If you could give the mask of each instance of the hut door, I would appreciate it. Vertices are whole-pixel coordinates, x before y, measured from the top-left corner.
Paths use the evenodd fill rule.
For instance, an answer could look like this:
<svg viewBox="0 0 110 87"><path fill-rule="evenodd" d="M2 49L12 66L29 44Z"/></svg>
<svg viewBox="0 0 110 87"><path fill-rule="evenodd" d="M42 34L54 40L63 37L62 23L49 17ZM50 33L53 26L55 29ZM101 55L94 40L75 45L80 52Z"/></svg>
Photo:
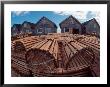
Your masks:
<svg viewBox="0 0 110 87"><path fill-rule="evenodd" d="M72 33L75 34L79 34L79 29L72 29Z"/></svg>
<svg viewBox="0 0 110 87"><path fill-rule="evenodd" d="M47 28L47 33L52 33L51 30L51 28Z"/></svg>

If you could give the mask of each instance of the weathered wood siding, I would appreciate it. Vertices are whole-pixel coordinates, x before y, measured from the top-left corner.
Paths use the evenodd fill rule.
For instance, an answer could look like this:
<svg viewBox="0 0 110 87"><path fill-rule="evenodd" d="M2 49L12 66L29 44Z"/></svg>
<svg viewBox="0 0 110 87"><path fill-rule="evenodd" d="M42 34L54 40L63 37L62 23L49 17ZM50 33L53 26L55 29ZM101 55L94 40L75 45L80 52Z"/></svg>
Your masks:
<svg viewBox="0 0 110 87"><path fill-rule="evenodd" d="M91 34L94 32L99 36L100 36L100 28L98 24L97 25L96 20L92 20L88 22L86 26L85 24L86 29L86 33Z"/></svg>
<svg viewBox="0 0 110 87"><path fill-rule="evenodd" d="M42 34L55 33L57 32L57 28L55 24L51 21L48 19L44 17L42 17L36 24L36 28L35 26L36 30L37 35L38 34Z"/></svg>
<svg viewBox="0 0 110 87"><path fill-rule="evenodd" d="M80 35L81 33L82 35L82 29L81 25L77 19L73 18L73 16L70 16L61 23L60 24L61 29L61 33L68 32L71 30L69 29L78 29ZM70 31L70 33L71 33L71 32Z"/></svg>

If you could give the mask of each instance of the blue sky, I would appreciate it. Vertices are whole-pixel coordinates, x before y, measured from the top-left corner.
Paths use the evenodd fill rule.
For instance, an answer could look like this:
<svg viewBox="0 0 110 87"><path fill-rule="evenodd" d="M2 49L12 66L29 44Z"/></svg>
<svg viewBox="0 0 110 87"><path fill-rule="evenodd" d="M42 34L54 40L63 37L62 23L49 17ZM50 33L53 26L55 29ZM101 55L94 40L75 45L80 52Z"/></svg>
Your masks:
<svg viewBox="0 0 110 87"><path fill-rule="evenodd" d="M87 11L88 12L80 11L12 11L11 14L11 26L14 24L21 24L25 21L32 22L32 23L36 23L41 17L45 16L46 17L55 23L57 26L58 27L57 32L60 32L59 23L63 21L63 20L71 15L72 15L76 18L82 23L93 18L97 18L96 19L100 25L99 16L100 13L99 12Z"/></svg>

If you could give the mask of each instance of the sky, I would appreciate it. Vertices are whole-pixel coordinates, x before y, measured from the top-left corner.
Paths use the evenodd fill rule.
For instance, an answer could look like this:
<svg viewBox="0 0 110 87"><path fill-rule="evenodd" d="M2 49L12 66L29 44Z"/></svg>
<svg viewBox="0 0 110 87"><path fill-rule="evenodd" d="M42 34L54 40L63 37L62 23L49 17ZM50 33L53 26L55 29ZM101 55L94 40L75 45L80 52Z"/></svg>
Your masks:
<svg viewBox="0 0 110 87"><path fill-rule="evenodd" d="M61 30L59 26L59 22L60 23L64 20L71 15L76 18L82 23L87 21L93 18L95 18L100 25L100 12L96 11L12 11L11 14L11 26L14 24L21 24L25 21L31 22L33 23L37 23L40 19L41 18L44 16L48 18L48 19L52 21L56 24L58 28L57 27L57 32L62 32L59 30Z"/></svg>

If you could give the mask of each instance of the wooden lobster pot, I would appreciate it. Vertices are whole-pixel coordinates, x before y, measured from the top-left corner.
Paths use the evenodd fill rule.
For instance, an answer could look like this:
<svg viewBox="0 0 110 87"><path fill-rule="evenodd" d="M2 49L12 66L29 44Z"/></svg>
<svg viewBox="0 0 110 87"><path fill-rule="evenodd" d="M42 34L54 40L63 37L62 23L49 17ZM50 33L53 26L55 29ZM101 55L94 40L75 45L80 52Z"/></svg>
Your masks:
<svg viewBox="0 0 110 87"><path fill-rule="evenodd" d="M14 51L17 52L21 52L26 51L25 47L22 42L18 41L15 43Z"/></svg>
<svg viewBox="0 0 110 87"><path fill-rule="evenodd" d="M28 37L21 39L17 40L11 43L14 43L12 49L13 47L14 51L20 53L18 52L29 51L27 50L31 49L32 46L37 43L41 41L41 40L38 39L38 37L32 36L33 37Z"/></svg>
<svg viewBox="0 0 110 87"><path fill-rule="evenodd" d="M91 67L94 62L95 56L93 50L90 48L85 48L79 51L78 51L75 55L74 54L68 62L66 66L67 70L72 69L70 68L74 68L74 70L78 70L79 68L79 70L85 68L89 67L87 68ZM90 71L90 73L91 73L91 72ZM82 72L82 74L83 74L83 73Z"/></svg>
<svg viewBox="0 0 110 87"><path fill-rule="evenodd" d="M27 63L29 68L32 72L34 76L39 76L40 74L44 74L48 73L48 74L53 72L53 71L56 67L55 62L55 58L52 56L54 55L52 55L47 51L42 50L38 49L32 49L28 51L25 56L26 58Z"/></svg>

